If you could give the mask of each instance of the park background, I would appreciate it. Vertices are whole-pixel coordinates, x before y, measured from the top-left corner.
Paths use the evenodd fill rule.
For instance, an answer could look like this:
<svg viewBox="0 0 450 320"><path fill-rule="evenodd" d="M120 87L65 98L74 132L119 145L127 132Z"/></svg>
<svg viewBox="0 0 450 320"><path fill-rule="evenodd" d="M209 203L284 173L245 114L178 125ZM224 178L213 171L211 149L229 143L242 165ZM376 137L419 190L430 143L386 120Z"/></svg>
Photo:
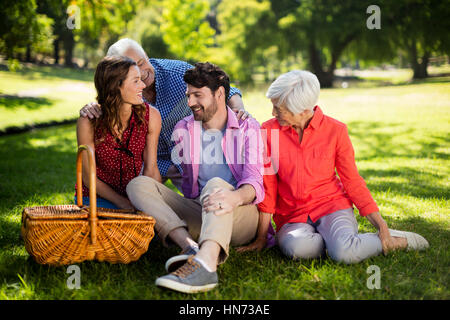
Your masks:
<svg viewBox="0 0 450 320"><path fill-rule="evenodd" d="M1 0L0 8L0 299L449 299L450 233L449 229L450 135L449 1L418 0L342 1L320 0L181 0L129 1L115 0L93 1L17 0L13 2ZM418 232L430 242L430 248L423 252L397 252L372 258L356 265L337 264L328 258L304 261L290 261L276 248L262 251L239 254L232 250L228 262L219 268L220 287L210 292L189 296L157 288L154 284L156 278L164 273L164 262L179 251L175 248L164 249L158 241L152 241L148 252L136 262L129 265L89 262L81 263L81 289L68 289L66 267L40 266L30 259L20 238L21 211L28 206L73 203L76 149L75 122L83 105L96 99L93 78L95 67L110 45L122 37L129 37L139 42L150 57L212 62L222 66L242 92L245 107L260 123L271 118L271 103L265 96L268 85L280 74L293 69L307 69L318 75L322 88L318 103L326 114L346 123L355 148L357 165L390 228ZM381 269L381 288L368 289L368 268L372 264ZM357 216L360 232L376 232L369 222ZM379 12L366 9L373 3L380 8Z"/></svg>

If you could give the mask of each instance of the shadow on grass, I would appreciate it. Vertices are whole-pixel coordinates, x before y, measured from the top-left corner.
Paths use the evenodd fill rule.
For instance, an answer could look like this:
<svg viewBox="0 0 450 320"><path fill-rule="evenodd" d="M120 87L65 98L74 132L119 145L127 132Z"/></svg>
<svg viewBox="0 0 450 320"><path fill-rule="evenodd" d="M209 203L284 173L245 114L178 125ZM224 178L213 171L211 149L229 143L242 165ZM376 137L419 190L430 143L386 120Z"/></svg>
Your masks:
<svg viewBox="0 0 450 320"><path fill-rule="evenodd" d="M399 230L418 233L426 238L430 245L430 250L446 251L450 242L450 229L443 223L437 222L433 222L423 217L419 216L392 217L387 215L383 216L383 218L387 223L389 228ZM269 249L264 249L262 253L248 252L240 254L234 251L230 257L239 257L239 255L244 255L257 256L266 252L270 252L282 261L287 262L293 261L292 259L284 255L279 248L276 246ZM365 218L361 217L356 212L356 216L359 221L359 233L375 233L376 229ZM342 263L337 263L331 260L326 254L319 259L315 259L301 260L302 264L308 267L313 263L327 263L326 260L329 260L336 264L346 265ZM393 201L394 206L398 207L400 213L403 206ZM258 261L254 261L256 267L258 265ZM360 224L362 220L364 224ZM408 210L403 210L404 212Z"/></svg>
<svg viewBox="0 0 450 320"><path fill-rule="evenodd" d="M20 274L34 290L35 294L41 298L47 296L51 299L60 298L60 293L52 294L53 290L62 291L69 297L72 293L65 286L65 282L68 276L65 267L52 267L39 265L31 259L25 251L23 241L20 237L21 229L20 219L23 208L29 206L60 204L52 200L55 196L74 192L75 177L76 143L67 131L75 130L75 126L71 125L0 138L0 152L2 156L0 163L0 275L0 284L13 284L12 288L21 285L16 274ZM103 281L111 282L106 287L111 286L115 288L111 295L118 295L122 298L127 298L127 292L117 288L126 286L125 282L135 286L142 292L147 290L141 286L153 285L156 275L164 274L164 261L180 251L176 248L164 249L154 239L150 245L150 249L139 261L126 265L113 265L108 263L88 262L80 264L83 271L83 282L87 287L93 286L92 290L101 297L101 292L95 290L104 285ZM128 296L137 299L143 298L138 291ZM17 291L11 290L12 295ZM131 292L136 288L130 288Z"/></svg>
<svg viewBox="0 0 450 320"><path fill-rule="evenodd" d="M375 263L386 269L393 268L393 274L402 272L404 267L411 265L413 278L422 284L432 279L439 281L448 281L445 271L449 264L448 251L450 233L446 224L417 216L405 215L400 218L384 216L390 228L420 233L430 242L431 247L417 258L411 253L400 252L386 257L380 256L371 258L357 266L347 266L335 263L326 257L318 260L294 261L286 257L276 247L257 254L253 252L241 254L232 249L226 263L219 267L220 288L194 297L156 288L154 284L156 277L165 274L164 264L167 259L180 251L175 247L165 248L158 239L152 239L148 251L136 262L126 265L118 265L96 262L86 262L79 264L82 271L82 289L71 291L66 288L66 267L53 267L38 265L25 252L20 235L20 223L18 218L24 206L29 204L42 205L54 203L39 203L44 199L48 202L56 195L74 191L76 143L67 131L76 129L73 125L37 131L27 134L0 138L0 231L0 283L12 284L19 283L17 273L23 277L33 292L33 298L48 299L153 299L234 299L238 298L251 299L274 299L278 293L281 298L299 297L294 293L282 293L298 291L291 283L299 284L299 278L305 272L338 268L338 272L343 273L350 279L348 283L342 282L343 287L348 284L350 293L343 297L349 297L360 292L366 283L352 277L355 270L364 276L367 265ZM405 183L369 183L369 189L386 191L389 187L395 194L409 194L418 198L448 197L447 189L439 184L433 185L433 180L443 178L427 171L399 166L387 169L367 169L360 172L366 178L400 176L409 180ZM366 142L379 153L363 155L367 161L381 156L392 157L397 156L395 144L389 139L390 135L375 131ZM445 141L448 137L428 136L426 145L419 152L407 149L412 154L400 155L407 158L426 157L436 154L438 159L446 159L437 150L440 140ZM373 128L369 124L355 122L349 125L350 132L363 140L369 137L365 134L383 125L378 123ZM321 298L312 272L306 289L311 298ZM405 203L389 198L384 201L400 213L410 210ZM330 282L325 282L321 288L326 291L325 297L333 297ZM398 298L398 290L392 294L384 292L381 299ZM446 295L433 293L430 298L442 298ZM331 274L330 281L338 280L336 287L341 279ZM420 286L413 298L421 297ZM18 293L11 288L11 295ZM368 223L364 219L363 230ZM417 144L420 139L410 142ZM372 227L369 232L375 232Z"/></svg>
<svg viewBox="0 0 450 320"><path fill-rule="evenodd" d="M42 97L31 97L12 95L0 95L0 108L9 109L13 110L22 107L24 107L29 110L37 110L43 107L51 107L55 102L50 99Z"/></svg>
<svg viewBox="0 0 450 320"><path fill-rule="evenodd" d="M370 191L389 191L397 194L413 196L419 198L437 198L450 199L450 193L443 182L446 178L446 171L438 171L434 168L429 168L421 166L410 166L402 161L389 165L389 161L395 161L396 158L409 160L430 159L449 160L449 154L441 151L450 141L450 134L437 135L432 133L427 135L410 128L403 128L402 123L392 123L386 124L378 122L364 122L354 121L348 123L349 134L356 143L362 147L362 151L356 154L356 161L369 161L382 163L379 168L359 169L360 175L365 179ZM395 181L396 177L407 181L405 182ZM386 129L392 132L379 132ZM407 138L401 139L396 139L403 136Z"/></svg>
<svg viewBox="0 0 450 320"><path fill-rule="evenodd" d="M366 181L368 188L372 191L388 191L396 194L407 195L419 198L426 199L435 198L450 199L450 194L448 188L446 188L444 184L438 185L434 182L438 177L432 173L426 172L422 169L415 169L404 166L393 169L380 170L368 169L359 170L360 176L367 178L371 177L386 178L386 181ZM393 177L400 177L408 181L406 182L398 182L390 181L388 180Z"/></svg>
<svg viewBox="0 0 450 320"><path fill-rule="evenodd" d="M365 287L366 269L369 265L377 264L383 271L383 291L377 299L419 298L423 293L420 288L413 294L398 289L390 294L384 290L384 286L395 286L395 277L402 276L412 280L417 278L417 284L422 287L430 279L446 280L445 272L449 262L448 247L450 232L442 225L428 221L420 217L410 217L395 219L387 219L390 227L400 230L417 232L425 237L430 243L430 248L425 251L417 252L398 251L385 256L379 255L353 265L337 263L325 255L321 259L301 260L293 260L283 255L279 248L275 247L258 252L237 253L232 247L228 261L218 268L220 283L219 288L210 292L193 296L157 288L154 283L156 278L165 274L164 263L170 257L177 254L179 250L173 247L165 248L158 239L152 239L149 249L138 261L125 265L93 261L78 263L82 273L81 290L67 290L66 281L70 275L66 273L67 266L54 267L37 264L30 256L16 254L24 246L20 241L2 249L0 268L3 282L9 284L18 283L17 274L24 278L38 299L65 299L69 298L94 299L259 299L317 299L323 296L327 299L334 299L332 284L339 288L339 294L345 298L355 299ZM301 286L305 292L298 292L295 286ZM443 298L438 295L430 298Z"/></svg>
<svg viewBox="0 0 450 320"><path fill-rule="evenodd" d="M92 82L94 78L94 71L89 69L75 68L70 68L61 66L49 65L38 65L28 63L30 64L24 64L22 69L15 73L22 76L26 79L31 80L37 79L35 80L51 79L60 78L64 80L76 80L81 81ZM0 65L0 70L7 71L7 69L4 65Z"/></svg>
<svg viewBox="0 0 450 320"><path fill-rule="evenodd" d="M27 134L20 134L2 137L0 139L0 152L2 156L0 164L0 193L1 207L12 209L16 206L22 204L28 199L47 197L73 190L75 181L76 143L74 139L75 125L66 125L45 130L37 130Z"/></svg>
<svg viewBox="0 0 450 320"><path fill-rule="evenodd" d="M356 154L357 160L370 160L381 157L386 158L394 157L411 158L449 159L449 154L436 150L450 143L450 133L440 136L434 134L424 135L422 131L406 127L401 123L390 123L357 121L352 121L347 123L350 136L357 139L366 150L363 154ZM407 136L407 139L393 142L394 139L403 135ZM392 132L381 132L378 130L389 130ZM417 151L418 144L420 147Z"/></svg>

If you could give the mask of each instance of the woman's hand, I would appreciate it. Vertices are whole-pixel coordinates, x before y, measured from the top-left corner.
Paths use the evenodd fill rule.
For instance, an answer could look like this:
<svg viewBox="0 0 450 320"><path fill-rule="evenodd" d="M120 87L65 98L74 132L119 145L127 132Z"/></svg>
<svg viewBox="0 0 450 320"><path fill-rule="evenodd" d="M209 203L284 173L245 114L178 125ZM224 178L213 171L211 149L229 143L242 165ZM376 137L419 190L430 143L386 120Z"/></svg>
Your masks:
<svg viewBox="0 0 450 320"><path fill-rule="evenodd" d="M380 239L382 243L383 253L385 255L389 252L394 250L398 250L407 248L408 244L407 239L403 237L392 237L387 226L384 230L380 230L379 235Z"/></svg>
<svg viewBox="0 0 450 320"><path fill-rule="evenodd" d="M259 218L258 223L257 236L255 240L251 244L237 248L237 252L242 252L255 250L259 252L260 251L264 248L266 247L268 230L269 226L271 222L271 213L259 212Z"/></svg>
<svg viewBox="0 0 450 320"><path fill-rule="evenodd" d="M390 234L389 231L388 227L380 229L378 235L381 241L382 245L383 254L386 255L391 251L396 249L396 242Z"/></svg>
<svg viewBox="0 0 450 320"><path fill-rule="evenodd" d="M240 252L253 251L255 250L259 252L260 251L264 248L265 248L267 239L266 237L258 237L254 242L246 246L243 246L236 249L237 252Z"/></svg>
<svg viewBox="0 0 450 320"><path fill-rule="evenodd" d="M132 210L136 210L132 204L127 198L121 197L117 203L114 203L121 209Z"/></svg>
<svg viewBox="0 0 450 320"><path fill-rule="evenodd" d="M383 254L386 255L391 251L404 248L406 240L401 238L393 237L390 234L389 229L387 224L381 216L379 212L375 212L366 216L373 226L377 228L379 232L378 235L381 241L382 245Z"/></svg>

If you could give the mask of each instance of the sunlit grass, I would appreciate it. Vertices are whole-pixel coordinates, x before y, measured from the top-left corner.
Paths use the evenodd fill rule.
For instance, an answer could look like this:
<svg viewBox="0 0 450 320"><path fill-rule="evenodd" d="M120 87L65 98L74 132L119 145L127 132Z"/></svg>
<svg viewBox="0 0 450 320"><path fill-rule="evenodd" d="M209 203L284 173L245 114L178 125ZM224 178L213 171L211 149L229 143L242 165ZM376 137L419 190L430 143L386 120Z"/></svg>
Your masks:
<svg viewBox="0 0 450 320"><path fill-rule="evenodd" d="M26 67L21 71L16 73L0 70L0 130L4 130L9 127L21 127L25 125L31 125L53 121L58 121L70 119L75 119L78 115L81 108L87 103L95 100L96 93L93 83L93 72L66 68L39 67Z"/></svg>

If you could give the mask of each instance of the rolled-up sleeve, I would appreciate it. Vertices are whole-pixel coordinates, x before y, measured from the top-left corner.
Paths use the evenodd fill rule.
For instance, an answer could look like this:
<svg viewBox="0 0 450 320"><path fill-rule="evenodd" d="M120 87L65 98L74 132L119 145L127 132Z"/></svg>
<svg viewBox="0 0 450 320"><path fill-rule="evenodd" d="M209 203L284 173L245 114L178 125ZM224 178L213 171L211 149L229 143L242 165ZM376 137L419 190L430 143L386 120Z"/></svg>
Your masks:
<svg viewBox="0 0 450 320"><path fill-rule="evenodd" d="M349 136L347 126L343 126L337 141L336 152L336 167L338 175L350 199L358 209L361 216L366 216L374 212L380 211L370 192L363 178L359 174L356 166L354 150Z"/></svg>
<svg viewBox="0 0 450 320"><path fill-rule="evenodd" d="M233 95L237 94L242 97L242 93L241 92L238 88L232 87L230 87L229 95L228 96L227 100L229 100Z"/></svg>
<svg viewBox="0 0 450 320"><path fill-rule="evenodd" d="M255 190L255 198L252 204L257 204L264 200L263 172L264 170L263 163L263 153L264 147L259 124L256 120L251 118L249 120L249 125L245 137L244 154L245 160L242 172L242 177L238 182L236 187L238 188L242 185L247 184L252 185Z"/></svg>
<svg viewBox="0 0 450 320"><path fill-rule="evenodd" d="M188 130L184 118L176 124L172 133L171 141L174 141L174 147L171 153L171 158L174 164L181 167L182 169L181 173L182 177L182 186L181 184L182 191L185 197L191 197L192 189L192 179L190 175L190 171L188 167L191 162L189 154L190 143Z"/></svg>
<svg viewBox="0 0 450 320"><path fill-rule="evenodd" d="M263 124L261 130L264 146L264 152L263 156L264 166L263 185L265 194L264 200L258 204L259 211L272 214L275 214L276 209L278 192L277 188L278 180L277 175L273 168L271 156L270 145L269 141L271 137L268 135L268 131Z"/></svg>
<svg viewBox="0 0 450 320"><path fill-rule="evenodd" d="M272 214L275 214L276 209L277 191L277 180L276 175L264 175L263 181L263 185L265 194L264 200L258 204L258 207L259 211Z"/></svg>

